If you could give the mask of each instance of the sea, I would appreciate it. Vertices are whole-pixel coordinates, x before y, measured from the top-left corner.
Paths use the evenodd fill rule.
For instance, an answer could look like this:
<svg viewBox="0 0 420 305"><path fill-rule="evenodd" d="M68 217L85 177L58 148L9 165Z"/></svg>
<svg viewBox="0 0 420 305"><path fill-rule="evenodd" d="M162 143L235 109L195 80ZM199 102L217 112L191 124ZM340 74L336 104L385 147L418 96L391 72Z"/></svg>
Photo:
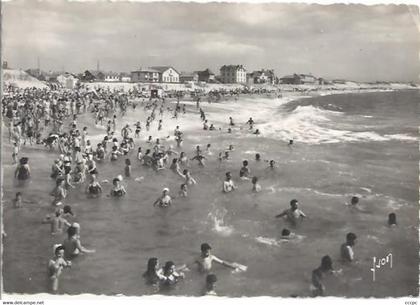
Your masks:
<svg viewBox="0 0 420 305"><path fill-rule="evenodd" d="M330 255L335 269L343 271L337 276L326 276L323 280L327 296L364 297L394 297L418 295L419 267L418 205L419 201L419 90L398 91L330 95L313 97L273 98L243 96L215 103L200 102L209 123L213 123L217 130L204 131L195 102L185 102L187 113L175 119L170 112L163 115L163 130L157 132L157 122L153 122L150 133L144 130L145 112L141 104L119 120L119 127L141 120L143 127L134 152L128 156L132 163L132 178L123 178L128 194L120 199L109 198L110 181L119 174L124 175L124 156L118 162L98 164L99 176L105 193L99 199L88 199L84 191L85 185L72 190L65 201L75 212L75 219L81 226L81 242L86 248L95 249L97 253L81 255L74 260L72 268L64 271L60 279L59 294L88 294L139 296L155 294L186 296L201 296L205 285L205 276L197 272L194 263L200 252L200 243L209 243L215 256L227 261L241 263L249 268L243 272L233 272L228 268L215 264L212 271L219 278L215 289L219 296L235 297L248 296L306 297L311 295L309 288L312 270L319 267L322 255ZM14 169L6 130L3 136L4 147L2 164L4 173L3 220L7 236L3 241L3 280L5 292L30 294L48 292L47 263L53 255L53 245L64 241L65 235L51 235L49 225L42 224L42 219L54 210L49 194L55 185L50 176L51 167L58 151L47 151L42 145L25 147L19 156L28 156L33 178L27 186L17 186L13 178ZM163 143L192 158L197 144L204 150L211 143L204 168L191 160L188 167L197 184L189 187L187 198L178 197L178 191L183 180L168 169L157 172L143 166L135 159L138 146L145 150L153 147L145 141L149 135L161 138ZM189 265L185 279L169 290L160 290L146 285L142 276L150 257L158 257L162 266L167 261ZM295 227L274 216L288 208L291 199L298 199L300 208L308 216ZM348 265L340 261L340 247L349 231L358 235L354 250L356 262ZM90 113L79 118L80 126L88 126L93 145L104 137L105 127L95 126ZM258 177L262 190L253 194L251 182L238 179L243 160L248 160L251 175ZM169 187L174 204L166 210L152 206L164 187ZM222 193L223 179L229 170L238 189L228 194ZM177 149L172 132L178 124L185 135L183 146ZM393 263L376 268L373 280L373 259L379 260L392 254ZM19 209L13 208L11 201L19 190L27 202ZM295 233L296 238L287 241L281 240L281 232L285 227ZM246 123L251 116L262 134L254 135ZM387 225L388 213L396 213L398 226L391 228ZM352 196L359 196L360 210L352 209L348 205ZM233 144L229 160L218 161L218 154L227 150ZM235 122L231 133L226 133L230 116ZM275 160L275 170L268 168L268 160ZM255 161L255 153L261 154L261 161ZM291 146L287 145L290 139L295 143Z"/></svg>

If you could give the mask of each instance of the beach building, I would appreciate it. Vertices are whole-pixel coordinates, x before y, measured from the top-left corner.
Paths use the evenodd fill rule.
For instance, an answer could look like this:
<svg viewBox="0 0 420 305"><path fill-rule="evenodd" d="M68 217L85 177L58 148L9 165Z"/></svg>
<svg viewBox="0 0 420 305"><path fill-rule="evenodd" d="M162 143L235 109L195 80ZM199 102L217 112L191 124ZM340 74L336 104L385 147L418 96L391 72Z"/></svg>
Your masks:
<svg viewBox="0 0 420 305"><path fill-rule="evenodd" d="M84 71L80 76L80 78L82 81L89 82L93 81L95 80L95 76L88 70Z"/></svg>
<svg viewBox="0 0 420 305"><path fill-rule="evenodd" d="M247 79L246 74L246 70L243 65L223 65L220 69L220 79L222 83L246 83Z"/></svg>
<svg viewBox="0 0 420 305"><path fill-rule="evenodd" d="M181 72L180 77L179 75L179 80L181 83L192 82L197 82L199 81L199 77L197 72Z"/></svg>
<svg viewBox="0 0 420 305"><path fill-rule="evenodd" d="M87 70L80 76L80 80L89 82L94 81L104 81L105 79L105 73L104 73L101 71L94 71Z"/></svg>
<svg viewBox="0 0 420 305"><path fill-rule="evenodd" d="M251 73L247 74L247 83L254 84L274 84L275 82L275 77L274 70L263 69L261 70L254 71Z"/></svg>
<svg viewBox="0 0 420 305"><path fill-rule="evenodd" d="M172 67L170 66L152 66L154 67L150 67L150 68L159 72L159 82L164 83L179 83L180 81L180 73Z"/></svg>
<svg viewBox="0 0 420 305"><path fill-rule="evenodd" d="M211 83L215 83L216 81L216 75L208 68L203 71L196 71L196 72L198 75L198 81L202 82Z"/></svg>
<svg viewBox="0 0 420 305"><path fill-rule="evenodd" d="M161 83L180 83L180 73L176 71L173 67L167 66L153 66L155 67L141 68L136 71L131 72L131 82Z"/></svg>
<svg viewBox="0 0 420 305"><path fill-rule="evenodd" d="M74 74L68 73L66 72L61 74L56 77L57 82L64 88L69 89L73 89L76 87L79 80Z"/></svg>
<svg viewBox="0 0 420 305"><path fill-rule="evenodd" d="M123 73L125 72L121 73L120 72L119 77L121 82L131 82L131 77L129 73Z"/></svg>
<svg viewBox="0 0 420 305"><path fill-rule="evenodd" d="M107 82L119 82L120 80L120 74L116 72L107 72L109 73L105 73L104 81Z"/></svg>
<svg viewBox="0 0 420 305"><path fill-rule="evenodd" d="M302 84L317 84L319 79L311 74L300 74L300 80Z"/></svg>
<svg viewBox="0 0 420 305"><path fill-rule="evenodd" d="M160 82L159 81L159 71L151 68L140 68L139 70L131 72L131 81L134 82L154 83Z"/></svg>
<svg viewBox="0 0 420 305"><path fill-rule="evenodd" d="M316 84L320 81L317 80L319 79L314 76L310 74L296 74L296 73L292 75L283 76L285 77L280 78L280 83L285 84L296 84L294 85L303 84Z"/></svg>

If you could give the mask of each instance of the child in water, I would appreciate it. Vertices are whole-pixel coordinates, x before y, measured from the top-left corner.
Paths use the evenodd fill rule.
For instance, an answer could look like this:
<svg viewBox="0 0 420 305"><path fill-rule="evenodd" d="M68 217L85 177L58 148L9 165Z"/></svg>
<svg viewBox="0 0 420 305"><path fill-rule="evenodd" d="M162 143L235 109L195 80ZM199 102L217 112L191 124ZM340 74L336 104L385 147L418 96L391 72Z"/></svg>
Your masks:
<svg viewBox="0 0 420 305"><path fill-rule="evenodd" d="M255 175L252 179L252 192L257 193L261 191L261 187L258 183L258 179Z"/></svg>
<svg viewBox="0 0 420 305"><path fill-rule="evenodd" d="M188 188L186 183L182 183L184 184L181 184L179 194L180 197L187 197L188 195Z"/></svg>
<svg viewBox="0 0 420 305"><path fill-rule="evenodd" d="M18 208L22 207L22 195L19 191L18 193L17 191L15 199L13 199L13 206L14 208Z"/></svg>
<svg viewBox="0 0 420 305"><path fill-rule="evenodd" d="M88 186L87 185L86 193L90 195L92 197L98 197L102 192L102 188L98 181L97 180L96 175L92 175L91 178L91 180Z"/></svg>
<svg viewBox="0 0 420 305"><path fill-rule="evenodd" d="M236 189L236 187L231 178L231 173L227 171L225 180L223 184L223 192L226 193L232 192L232 191Z"/></svg>
<svg viewBox="0 0 420 305"><path fill-rule="evenodd" d="M63 217L63 210L61 209L57 209L54 216L49 215L42 221L43 225L47 223L51 225L51 234L54 235L58 233L62 233L65 226L69 227L72 225L64 218Z"/></svg>
<svg viewBox="0 0 420 305"><path fill-rule="evenodd" d="M125 176L129 178L130 176L131 178L131 163L130 159L126 159L125 162Z"/></svg>
<svg viewBox="0 0 420 305"><path fill-rule="evenodd" d="M80 237L77 233L78 231L77 227L73 226L70 226L67 230L67 237L64 241L63 243L64 249L64 257L70 260L77 256L81 253L93 253L97 252L93 249L92 250L85 248L81 245Z"/></svg>
<svg viewBox="0 0 420 305"><path fill-rule="evenodd" d="M245 160L243 161L243 165L240 170L239 175L242 180L248 180L250 175L250 171L248 167L248 162L249 161Z"/></svg>
<svg viewBox="0 0 420 305"><path fill-rule="evenodd" d="M161 268L159 266L159 262L157 258L153 257L148 260L147 268L146 272L143 273L143 277L148 285L157 286L160 282L160 281L164 279L163 272Z"/></svg>
<svg viewBox="0 0 420 305"><path fill-rule="evenodd" d="M121 197L125 195L127 193L125 189L121 184L122 176L121 179L117 178L114 178L113 181L113 187L111 190L111 196L116 197Z"/></svg>
<svg viewBox="0 0 420 305"><path fill-rule="evenodd" d="M166 262L163 268L163 277L161 280L161 285L170 286L174 286L177 282L185 277L184 273L180 272L177 271L175 265L172 261L167 261L169 262Z"/></svg>
<svg viewBox="0 0 420 305"><path fill-rule="evenodd" d="M164 188L162 192L162 194L153 204L153 206L159 205L157 206L164 208L168 207L172 205L172 200L170 196L169 195L169 188Z"/></svg>
<svg viewBox="0 0 420 305"><path fill-rule="evenodd" d="M199 270L199 271L204 272L208 272L211 270L212 266L212 262L215 262L232 269L237 269L237 267L232 263L227 262L211 254L211 247L208 243L205 243L201 244L201 254L197 260L194 262L198 264Z"/></svg>

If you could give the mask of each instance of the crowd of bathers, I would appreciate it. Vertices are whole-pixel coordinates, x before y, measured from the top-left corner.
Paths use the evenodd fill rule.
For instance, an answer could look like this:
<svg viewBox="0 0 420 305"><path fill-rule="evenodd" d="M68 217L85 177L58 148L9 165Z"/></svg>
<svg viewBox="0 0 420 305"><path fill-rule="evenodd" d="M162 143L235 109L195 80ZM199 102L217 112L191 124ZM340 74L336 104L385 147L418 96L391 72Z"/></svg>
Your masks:
<svg viewBox="0 0 420 305"><path fill-rule="evenodd" d="M124 178L121 174L113 177L111 183L106 179L98 180L100 167L96 165L124 159L124 176L141 182L142 177L132 177L131 162L130 156L135 155L138 162L157 171L168 169L172 171L184 181L179 185L178 197L187 197L189 188L197 182L188 168L190 161L196 161L200 167L206 167L205 161L213 155L210 142L204 149L198 145L190 158L182 148L185 135L180 126L176 126L174 133L162 138L148 136L145 143L136 149L136 142L141 133L147 133L155 125L159 132L163 127L164 113L171 113L170 117L174 119L187 114L187 106L181 102L181 93L171 102L162 97L146 99L136 90L125 91L104 89L86 90L15 89L10 88L2 101L2 113L8 128L8 139L13 146L12 153L12 162L17 164L14 177L22 187L31 178L30 159L25 156L20 156L26 145L44 145L47 150L57 153L57 157L52 163L50 177L52 181L51 202L52 213L42 221L51 224L51 234L61 234L66 232L67 236L62 243L53 246L54 257L48 262L48 270L53 293L58 290L59 277L63 269L71 266L71 261L81 253L92 253L96 251L82 246L80 235L80 224L74 221L75 214L66 200L70 191L84 187L88 197L100 197L103 193L103 184L111 184L108 196L117 197L124 197L127 191L123 183ZM170 260L160 269L158 258L154 257L149 259L144 276L148 284L158 287L171 287L186 276L183 271L188 270L188 265L178 267ZM246 266L221 260L210 253L211 246L204 242L201 247L201 255L194 263L198 264L200 270L207 273L205 285L205 294L212 295L216 294L214 289L217 278L211 271L212 262L216 262L236 270L246 270ZM321 281L324 274L337 272L333 270L331 257L323 256L320 267L312 272L312 295L317 296L323 295L325 290ZM103 126L106 131L101 141L94 146L89 139L89 129L85 126L79 126L79 116L92 116L97 126ZM275 217L284 217L294 225L307 216L298 207L298 200L294 199L290 203L290 207ZM125 124L117 131L118 116L122 122L130 108L134 111L138 107L142 107L147 116L145 122L138 121L132 124ZM253 192L259 193L263 188L258 184L258 177L251 175L248 160L244 160L239 171L239 179L251 182ZM349 232L341 249L342 258L348 261L354 261L353 247L356 239L355 233ZM203 130L207 133L217 129L213 124L208 122L205 111L200 107L202 96L195 96L195 107L203 123ZM166 209L173 204L169 188L165 187L153 205ZM221 190L225 193L233 192L237 187L232 178L231 172L227 172ZM213 158L221 163L229 159L235 148L231 145ZM257 136L261 133L252 117L245 123L249 132ZM229 117L225 127L228 133L232 133L235 123L233 118ZM19 191L13 201L16 207L20 207L24 201ZM293 232L285 228L282 232L282 239L293 239ZM275 160L266 160L269 170L276 170ZM396 216L389 214L389 225L396 225ZM359 199L355 196L349 205L356 207ZM255 156L255 162L261 162L261 156L258 152ZM207 96L210 103L217 94L213 93ZM176 148L169 141L170 136L175 140ZM287 147L293 149L294 142L290 140Z"/></svg>

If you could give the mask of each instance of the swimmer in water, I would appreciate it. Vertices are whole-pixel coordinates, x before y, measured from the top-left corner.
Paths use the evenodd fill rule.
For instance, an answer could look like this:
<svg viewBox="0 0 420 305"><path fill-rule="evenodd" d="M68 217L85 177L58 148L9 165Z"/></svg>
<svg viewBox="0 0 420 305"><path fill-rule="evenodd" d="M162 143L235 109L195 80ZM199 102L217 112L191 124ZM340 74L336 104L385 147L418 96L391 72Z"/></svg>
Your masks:
<svg viewBox="0 0 420 305"><path fill-rule="evenodd" d="M255 157L255 161L259 162L260 160L261 162L261 157L259 153L256 153Z"/></svg>
<svg viewBox="0 0 420 305"><path fill-rule="evenodd" d="M256 193L260 192L262 188L261 187L258 183L258 179L255 175L252 179L252 192Z"/></svg>
<svg viewBox="0 0 420 305"><path fill-rule="evenodd" d="M183 174L184 179L185 177L185 183L188 185L193 185L197 184L196 180L192 177L188 169L184 169Z"/></svg>
<svg viewBox="0 0 420 305"><path fill-rule="evenodd" d="M54 205L58 205L62 203L60 202L65 199L67 195L67 191L65 187L65 180L63 179L57 179L56 183L56 187L54 189L50 194L51 196L55 196L54 197L52 204Z"/></svg>
<svg viewBox="0 0 420 305"><path fill-rule="evenodd" d="M92 175L91 178L91 180L89 184L86 189L86 193L92 197L98 197L102 192L102 188L100 184L97 180L96 175Z"/></svg>
<svg viewBox="0 0 420 305"><path fill-rule="evenodd" d="M184 184L181 184L179 194L180 197L188 197L188 188L186 183L182 183Z"/></svg>
<svg viewBox="0 0 420 305"><path fill-rule="evenodd" d="M356 234L349 232L346 236L346 242L341 245L340 249L341 259L346 262L353 262L354 260L354 253L353 248L355 244L357 238Z"/></svg>
<svg viewBox="0 0 420 305"><path fill-rule="evenodd" d="M24 181L29 179L31 176L31 172L29 164L28 165L29 158L25 157L23 157L19 160L19 164L17 167L15 171L15 178L20 181Z"/></svg>
<svg viewBox="0 0 420 305"><path fill-rule="evenodd" d="M48 272L49 278L51 282L51 289L54 293L58 290L59 282L59 278L64 268L71 267L71 262L64 259L64 255L65 249L63 245L59 244L59 245L54 246L54 256L48 263Z"/></svg>
<svg viewBox="0 0 420 305"><path fill-rule="evenodd" d="M320 266L312 271L312 276L310 288L313 297L322 296L324 296L325 291L325 287L322 283L322 279L324 275L331 274L335 275L341 273L341 270L335 271L332 266L332 259L327 255L323 257L322 257Z"/></svg>
<svg viewBox="0 0 420 305"><path fill-rule="evenodd" d="M175 285L178 281L185 278L185 274L181 272L178 272L175 265L173 261L170 261L166 262L163 268L163 277L161 280L161 285L166 286L171 286Z"/></svg>
<svg viewBox="0 0 420 305"><path fill-rule="evenodd" d="M206 284L204 294L206 296L215 296L218 294L215 292L215 288L217 280L217 279L216 275L212 274L208 274L206 278Z"/></svg>
<svg viewBox="0 0 420 305"><path fill-rule="evenodd" d="M274 170L276 168L275 165L275 161L274 160L270 160L269 163L269 167L268 168L272 170Z"/></svg>
<svg viewBox="0 0 420 305"><path fill-rule="evenodd" d="M127 193L124 187L124 186L121 185L121 183L120 179L116 178L114 178L113 181L113 187L111 190L111 196L114 197L121 197L125 195Z"/></svg>
<svg viewBox="0 0 420 305"><path fill-rule="evenodd" d="M296 225L298 220L301 219L305 218L307 216L299 209L298 208L298 202L296 199L292 199L290 203L290 208L285 210L281 213L275 216L277 218L278 218L286 216L287 220L293 224L294 225Z"/></svg>
<svg viewBox="0 0 420 305"><path fill-rule="evenodd" d="M208 145L207 143L206 150L206 154L209 155L213 155L213 154L210 149L211 145L210 142Z"/></svg>
<svg viewBox="0 0 420 305"><path fill-rule="evenodd" d="M153 203L153 207L154 206L158 205L159 207L164 208L168 207L172 205L172 200L170 196L169 195L169 188L164 188L162 192L162 195Z"/></svg>
<svg viewBox="0 0 420 305"><path fill-rule="evenodd" d="M87 249L82 246L80 241L80 237L77 233L77 228L73 226L72 226L68 228L67 233L68 237L64 240L63 244L64 248L64 254L65 258L70 260L75 257L79 255L81 253L95 253L96 251L92 249L92 250Z"/></svg>
<svg viewBox="0 0 420 305"><path fill-rule="evenodd" d="M236 189L236 187L233 181L232 182L231 173L227 171L225 180L223 184L223 192L226 193L232 192L232 191Z"/></svg>
<svg viewBox="0 0 420 305"><path fill-rule="evenodd" d="M43 221L41 222L44 224L50 224L51 226L51 234L54 235L58 233L62 233L64 228L67 227L65 226L70 227L72 225L64 218L63 217L63 210L61 209L57 209L54 215L47 215Z"/></svg>
<svg viewBox="0 0 420 305"><path fill-rule="evenodd" d="M292 139L290 139L288 143L288 147L291 148L292 148L293 143L294 145L294 140Z"/></svg>
<svg viewBox="0 0 420 305"><path fill-rule="evenodd" d="M198 165L202 167L206 167L205 166L204 160L208 159L204 156L205 155L199 154L190 159L193 161L193 160L197 160L198 161Z"/></svg>
<svg viewBox="0 0 420 305"><path fill-rule="evenodd" d="M250 175L250 171L248 167L248 161L244 159L242 168L240 169L239 176L242 180L249 180Z"/></svg>
<svg viewBox="0 0 420 305"><path fill-rule="evenodd" d="M21 192L17 192L16 195L15 199L12 200L13 204L14 209L15 208L19 208L22 207L22 196Z"/></svg>
<svg viewBox="0 0 420 305"><path fill-rule="evenodd" d="M397 226L396 214L394 213L390 213L388 216L388 224L390 227Z"/></svg>
<svg viewBox="0 0 420 305"><path fill-rule="evenodd" d="M232 117L229 117L229 126L234 126L235 125Z"/></svg>
<svg viewBox="0 0 420 305"><path fill-rule="evenodd" d="M236 269L236 267L231 263L225 261L211 254L211 247L208 243L204 243L202 244L201 245L201 254L197 260L194 262L198 264L199 270L201 272L208 272L210 271L212 267L212 263L215 262L232 269Z"/></svg>
<svg viewBox="0 0 420 305"><path fill-rule="evenodd" d="M295 233L294 233L287 229L283 229L281 233L281 239L285 240L289 240L295 238Z"/></svg>
<svg viewBox="0 0 420 305"><path fill-rule="evenodd" d="M174 172L176 174L184 178L183 174L182 174L180 166L177 158L173 158L172 161L172 162L170 166L170 170Z"/></svg>
<svg viewBox="0 0 420 305"><path fill-rule="evenodd" d="M147 268L146 272L143 273L143 277L145 280L147 285L157 286L164 277L163 275L163 271L159 266L159 260L155 257L153 257L148 260Z"/></svg>
<svg viewBox="0 0 420 305"><path fill-rule="evenodd" d="M130 159L126 159L125 162L125 166L124 173L125 171L125 176L129 178L130 176L131 178L131 163Z"/></svg>

